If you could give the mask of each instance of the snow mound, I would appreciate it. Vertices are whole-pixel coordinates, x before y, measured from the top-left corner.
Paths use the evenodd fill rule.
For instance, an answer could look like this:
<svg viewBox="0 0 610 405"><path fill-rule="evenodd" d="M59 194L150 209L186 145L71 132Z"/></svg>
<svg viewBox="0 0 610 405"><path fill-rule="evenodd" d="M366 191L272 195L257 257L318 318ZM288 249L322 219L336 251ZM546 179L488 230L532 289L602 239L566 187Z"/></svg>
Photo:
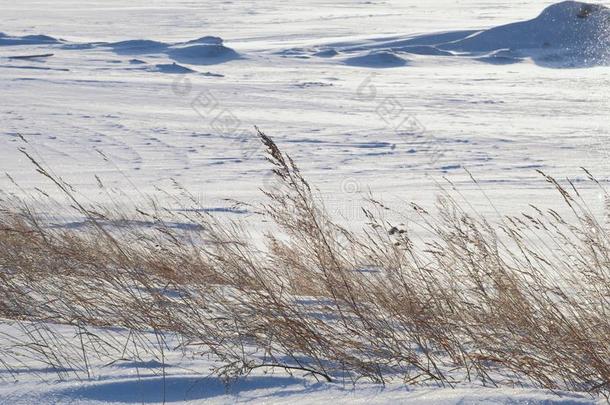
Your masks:
<svg viewBox="0 0 610 405"><path fill-rule="evenodd" d="M218 45L222 45L223 43L223 39L219 37L211 36L205 36L200 38L193 40L185 42L185 44L199 44Z"/></svg>
<svg viewBox="0 0 610 405"><path fill-rule="evenodd" d="M587 48L597 49L602 42L607 46L610 9L603 6L572 1L565 1L546 8L537 18L527 21L514 23L486 30L461 40L443 45L442 48L456 51L475 52L485 52L503 49L570 48L576 50Z"/></svg>
<svg viewBox="0 0 610 405"><path fill-rule="evenodd" d="M47 45L60 44L62 49L71 50L85 50L90 49L109 50L119 55L130 56L143 55L166 56L173 59L172 63L165 65L157 65L156 70L167 73L187 73L188 68L177 65L177 63L184 63L198 65L209 65L221 63L242 57L236 51L223 45L223 39L215 36L206 36L185 42L169 43L146 39L133 39L114 42L102 42L72 43L59 40L49 36L43 35L10 36L4 33L0 33L0 46L25 45Z"/></svg>
<svg viewBox="0 0 610 405"><path fill-rule="evenodd" d="M156 72L172 74L183 74L194 73L195 71L189 68L179 65L175 63L169 64L158 64L153 67L150 71Z"/></svg>
<svg viewBox="0 0 610 405"><path fill-rule="evenodd" d="M212 36L206 36L190 41L171 44L152 40L129 40L112 43L93 44L93 45L112 49L115 53L123 55L148 55L165 54L176 62L198 65L208 65L220 63L240 58L240 55L234 50L223 45L223 41L221 38Z"/></svg>
<svg viewBox="0 0 610 405"><path fill-rule="evenodd" d="M195 45L171 47L166 53L169 57L180 63L185 63L197 65L208 65L220 63L240 58L240 55L232 49L219 44L199 44Z"/></svg>
<svg viewBox="0 0 610 405"><path fill-rule="evenodd" d="M149 40L127 40L103 45L112 49L115 53L125 55L147 54L156 53L160 53L166 50L169 46L168 44L161 42Z"/></svg>
<svg viewBox="0 0 610 405"><path fill-rule="evenodd" d="M365 55L348 58L343 61L346 65L362 67L377 68L389 68L405 66L408 62L408 61L400 57L393 52L389 51L374 51Z"/></svg>
<svg viewBox="0 0 610 405"><path fill-rule="evenodd" d="M62 42L55 38L49 36L43 35L10 36L0 32L0 46L32 45L46 45L59 44Z"/></svg>
<svg viewBox="0 0 610 405"><path fill-rule="evenodd" d="M438 49L456 52L475 53L494 52L505 49L512 51L539 61L563 59L571 64L607 64L609 60L610 34L610 9L604 6L573 1L566 1L547 7L538 17L528 21L513 23L486 30L456 41L438 45Z"/></svg>
<svg viewBox="0 0 610 405"><path fill-rule="evenodd" d="M402 37L398 36L360 40L330 44L325 44L326 48L343 54L354 55L345 62L355 66L375 67L402 66L398 55L408 54L425 56L467 58L491 64L505 64L518 63L528 59L541 66L556 68L583 67L610 65L610 8L600 5L574 1L564 1L547 7L536 18L500 26L480 31L472 30L452 31ZM362 52L370 52L363 56Z"/></svg>

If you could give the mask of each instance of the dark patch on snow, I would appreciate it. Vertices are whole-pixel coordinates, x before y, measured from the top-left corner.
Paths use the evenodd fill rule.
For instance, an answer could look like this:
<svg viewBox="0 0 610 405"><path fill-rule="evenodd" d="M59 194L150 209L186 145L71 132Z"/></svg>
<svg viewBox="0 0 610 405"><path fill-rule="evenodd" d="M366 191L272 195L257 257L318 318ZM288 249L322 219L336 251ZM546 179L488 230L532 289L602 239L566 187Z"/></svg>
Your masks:
<svg viewBox="0 0 610 405"><path fill-rule="evenodd" d="M68 72L70 71L70 69L64 68L54 68L38 66L31 66L23 65L25 66L13 65L0 65L0 68L18 69L35 70L55 71Z"/></svg>
<svg viewBox="0 0 610 405"><path fill-rule="evenodd" d="M332 87L333 85L332 83L316 82L301 82L303 83L298 83L293 86L296 87L301 88L320 87Z"/></svg>
<svg viewBox="0 0 610 405"><path fill-rule="evenodd" d="M226 77L222 74L221 74L210 72L204 72L206 73L201 73L202 76L213 77Z"/></svg>

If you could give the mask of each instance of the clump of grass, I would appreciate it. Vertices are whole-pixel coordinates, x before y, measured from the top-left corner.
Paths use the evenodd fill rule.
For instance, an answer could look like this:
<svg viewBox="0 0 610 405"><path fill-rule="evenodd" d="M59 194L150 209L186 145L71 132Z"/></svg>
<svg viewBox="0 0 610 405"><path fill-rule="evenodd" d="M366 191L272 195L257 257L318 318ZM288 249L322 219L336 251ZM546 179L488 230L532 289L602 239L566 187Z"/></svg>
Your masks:
<svg viewBox="0 0 610 405"><path fill-rule="evenodd" d="M225 222L199 211L171 212L152 202L149 207L110 210L82 205L71 189L32 159L38 170L64 191L85 223L77 228L52 227L23 200L7 198L0 201L0 316L40 327L54 322L73 326L87 339L58 346L32 332L18 340L16 346L56 367L67 364L73 369L87 370L88 357L125 357L125 346L113 341L112 333L92 339L91 327L118 326L127 329L134 346L147 350L156 345L142 337L153 330L160 348L167 333L181 336L181 349L218 358L217 373L229 379L263 368L297 369L327 381L344 378L453 386L465 381L493 385L531 385L548 389L581 391L607 397L610 391L610 244L607 226L592 213L575 187L568 188L542 173L569 209L567 216L531 205L531 212L491 221L458 204L451 191L441 190L435 211L414 204L405 207L426 236L415 238L415 229L394 224L386 218L399 215L372 198L364 210L368 225L360 232L352 232L335 223L295 164L267 135L258 132L281 188L265 191L267 202L261 212L277 226L262 250L243 236L243 225ZM2 354L16 359L17 353L6 348ZM183 189L180 198L196 201Z"/></svg>

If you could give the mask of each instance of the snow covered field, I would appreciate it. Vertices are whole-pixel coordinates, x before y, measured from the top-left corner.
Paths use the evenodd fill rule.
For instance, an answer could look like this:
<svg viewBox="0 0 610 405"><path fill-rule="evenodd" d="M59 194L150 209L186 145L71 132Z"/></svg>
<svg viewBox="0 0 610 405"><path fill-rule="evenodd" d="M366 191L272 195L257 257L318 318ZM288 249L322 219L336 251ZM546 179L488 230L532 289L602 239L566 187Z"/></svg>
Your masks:
<svg viewBox="0 0 610 405"><path fill-rule="evenodd" d="M222 199L255 200L268 172L256 140L248 136L257 124L298 161L311 181L328 194L370 189L391 199L422 199L421 190L434 191L433 179L449 173L455 182L465 178L461 166L467 167L490 191L501 188L498 204L509 207L516 201L540 199L547 187L534 169L541 169L557 176L580 177L579 167L585 166L603 178L607 167L608 68L557 69L528 59L515 63L499 58L482 61L475 57L454 57L385 51L408 38L445 31L482 29L536 17L549 2L454 1L416 2L309 2L299 6L270 1L244 2L130 1L77 2L73 1L33 2L2 1L3 33L14 36L42 34L65 41L61 43L1 47L2 133L0 151L3 167L25 188L45 185L15 149L23 144L16 134L20 132L54 170L93 200L97 192L93 175L133 196L154 191L153 186L168 188L171 176L201 198L203 207L223 208ZM82 44L139 40L180 43L207 36L219 36L235 54L189 61L188 52L182 58L148 43L108 46ZM55 56L38 60L10 60L9 56L51 53ZM186 85L172 62L193 70ZM314 56L318 50L335 50L339 55ZM95 150L102 150L112 162L105 162ZM405 67L382 68L397 62ZM118 166L126 176L116 176ZM513 199L503 198L508 189Z"/></svg>
<svg viewBox="0 0 610 405"><path fill-rule="evenodd" d="M44 368L16 369L10 375L4 370L2 376L5 380L0 386L0 404L47 404L157 403L212 404L249 403L282 404L287 403L317 403L392 404L515 404L576 405L597 403L586 395L567 392L554 392L532 389L486 388L476 385L463 385L457 388L432 388L410 387L397 383L384 386L368 383L359 383L355 386L348 380L332 383L317 382L312 377L303 378L297 372L293 377L281 371L271 371L267 373L256 373L227 387L222 380L208 374L208 370L217 365L204 357L185 358L180 351L166 352L165 365L154 359L139 361L125 359L110 363L91 361L90 368L94 378L87 380L81 380L71 377L71 369L62 370L63 381L58 381L57 371ZM3 333L19 336L23 330L9 322L3 325ZM74 330L55 326L68 340L75 339ZM130 335L124 331L116 330L115 337L122 342L128 341ZM170 346L179 343L171 338L165 342ZM154 340L154 335L150 334L147 338Z"/></svg>
<svg viewBox="0 0 610 405"><path fill-rule="evenodd" d="M358 208L362 193L369 190L392 205L411 200L430 204L444 175L457 184L482 212L493 211L462 168L470 170L502 213L519 212L530 203L554 204L547 197L555 193L536 169L561 178L584 179L583 165L604 182L608 177L610 150L607 140L610 80L610 12L566 1L535 20L552 1L412 0L356 1L318 0L296 3L273 0L243 1L131 0L0 0L0 158L1 168L22 186L20 191L5 177L0 178L0 190L23 193L41 189L51 194L58 193L17 149L24 147L91 201L107 202L107 194L99 190L95 176L115 191L115 201L136 201L161 189L171 192L173 178L199 198L201 208L237 218L249 213L227 200L258 202L262 197L259 189L272 186L271 172L253 128L257 125L295 159L310 182L320 188L330 210L354 225L363 219ZM471 403L587 403L589 399L572 395L561 398L547 392L471 389L426 391L421 389L327 386L281 375L251 377L226 394L218 381L206 380L212 388L202 389L191 370L207 368L203 360L175 360L171 369L168 402L193 401L325 402L332 398L338 402ZM95 382L71 381L42 386L31 372L8 377L0 386L0 403L29 403L158 402L159 378L142 378L159 370L129 364L95 368ZM583 182L584 194L603 205L596 189ZM534 19L525 23L473 34L498 26ZM56 375L39 370L48 381Z"/></svg>

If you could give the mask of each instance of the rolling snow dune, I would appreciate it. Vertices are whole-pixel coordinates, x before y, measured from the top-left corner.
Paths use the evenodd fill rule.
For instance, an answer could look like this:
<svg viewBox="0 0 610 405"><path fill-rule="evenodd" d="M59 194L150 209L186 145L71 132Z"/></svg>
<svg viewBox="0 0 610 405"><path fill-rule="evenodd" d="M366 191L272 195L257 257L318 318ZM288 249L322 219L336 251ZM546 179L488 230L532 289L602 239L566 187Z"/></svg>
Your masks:
<svg viewBox="0 0 610 405"><path fill-rule="evenodd" d="M578 68L610 65L610 9L604 6L572 1L566 1L547 7L539 16L531 20L513 23L479 31L467 30L389 39L380 38L350 43L326 44L333 51L356 55L344 60L348 65L370 67L394 67L405 65L396 62L404 53L425 56L449 56L457 58L466 57L493 64L503 64L518 63L528 58L538 65L553 68Z"/></svg>
<svg viewBox="0 0 610 405"><path fill-rule="evenodd" d="M142 55L157 56L164 55L176 62L197 65L213 65L241 58L237 52L223 45L223 41L220 37L206 36L185 42L169 43L144 39L113 42L70 43L65 41L61 41L49 36L43 35L9 36L0 32L0 46L37 45L61 45L61 49L76 51L91 50L109 50L118 55L127 56L138 56ZM175 64L161 64L154 70L163 73L189 73L193 71L183 66L183 69L177 68Z"/></svg>
<svg viewBox="0 0 610 405"><path fill-rule="evenodd" d="M440 49L474 54L505 49L533 59L537 63L550 66L564 65L577 67L595 65L605 65L609 64L610 34L610 9L602 6L570 1L566 1L548 7L534 20L510 24L487 30L454 42L438 45Z"/></svg>
<svg viewBox="0 0 610 405"><path fill-rule="evenodd" d="M58 44L62 42L57 39L49 36L43 35L36 35L14 36L10 36L4 33L0 33L0 46L8 46L31 45L41 45Z"/></svg>
<svg viewBox="0 0 610 405"><path fill-rule="evenodd" d="M165 54L177 62L198 65L209 65L221 63L240 58L240 55L232 49L224 46L222 38L210 36L206 36L197 39L181 43L171 44L156 41L146 40L130 40L102 45L102 47L109 47L116 53L122 55L146 55ZM177 73L174 70L170 73ZM167 70L159 70L164 72Z"/></svg>
<svg viewBox="0 0 610 405"><path fill-rule="evenodd" d="M221 38L209 36L204 37L182 43L172 44L148 40L130 40L102 45L102 47L109 47L116 53L122 55L144 55L165 54L177 62L198 65L210 65L220 63L240 58L239 54L232 49L224 46Z"/></svg>
<svg viewBox="0 0 610 405"><path fill-rule="evenodd" d="M169 172L196 187L198 175L213 167L212 183L264 171L262 162L252 165L259 147L252 139L240 135L256 123L295 147L292 152L323 175L332 169L367 177L381 155L391 174L409 167L416 182L424 182L422 172L457 173L462 166L493 167L494 176L511 175L511 182L538 184L531 174L531 168L570 167L569 175L593 155L605 162L604 129L607 107L604 76L589 70L555 72L551 69L536 70L531 61L547 67L588 66L605 63L603 50L595 54L595 46L584 45L586 60L565 58L563 46L603 34L603 21L608 9L574 2L557 3L543 10L537 5L501 5L494 7L472 0L462 5L443 0L428 8L415 3L393 2L400 15L388 16L382 4L360 4L356 18L344 3L331 10L338 15L345 10L340 31L321 31L318 26L335 27L332 19L320 22L319 12L311 5L303 23L295 25L290 13L278 24L278 16L233 11L250 27L244 32L220 4L205 10L173 0L162 0L176 9L163 9L174 19L184 18L188 23L177 31L181 35L164 36L165 28L142 20L127 33L112 21L124 21L118 3L100 14L88 12L88 19L108 18L80 32L82 40L62 40L69 28L52 19L57 31L51 29L46 16L39 16L39 7L21 11L16 3L6 4L3 11L12 13L0 36L2 92L11 102L3 106L7 128L3 138L0 159L28 170L12 152L17 141L15 133L24 133L42 141L44 151L80 159L78 148L109 147L128 164L128 172L161 179ZM195 108L200 89L209 88L220 112L232 118L239 128L220 128L214 120ZM399 110L420 122L424 130L392 127L396 124L381 115L386 99L397 99ZM382 136L393 147L363 152L356 146ZM175 91L172 81L187 72L193 85L186 95ZM383 69L383 77L375 77L370 87L377 91L370 97L361 97L369 73ZM99 29L108 24L124 38L138 38L109 42ZM22 13L38 16L38 26L25 28L16 23ZM104 114L88 110L84 97L96 97L96 105L105 104ZM54 103L74 106L69 119L59 118L69 113L54 111ZM533 144L537 145L527 157L527 162L515 161L515 156ZM426 156L436 148L443 151L443 162L432 161ZM202 36L202 14L213 14L204 31L220 35ZM560 100L548 84L557 83L566 92ZM150 110L163 112L162 124L147 116ZM523 27L536 32L539 37L514 35ZM40 122L32 122L26 117L35 105ZM198 65L215 65L215 71L199 73ZM36 60L19 57L53 53L52 57ZM459 23L446 17L447 10L463 18ZM530 15L539 15L530 21L505 24ZM269 9L278 10L285 6L266 0ZM28 31L45 32L51 35L16 35ZM475 9L487 18L467 18ZM130 96L125 100L116 97L118 89ZM369 11L379 15L367 26ZM160 170L158 159L174 168ZM394 24L381 28L379 18ZM287 26L295 28L295 35L286 35ZM314 141L291 142L294 136ZM543 119L547 127L541 135L539 124ZM562 156L561 164L553 160L556 152ZM146 10L152 20L158 11ZM228 47L220 36L231 38ZM258 191L252 186L248 198ZM483 30L481 25L498 27Z"/></svg>
<svg viewBox="0 0 610 405"><path fill-rule="evenodd" d="M217 64L240 58L239 54L232 49L218 44L196 44L198 45L180 46L172 47L167 51L167 55L178 62L196 65L208 65Z"/></svg>
<svg viewBox="0 0 610 405"><path fill-rule="evenodd" d="M107 47L112 49L116 53L122 55L127 55L150 54L165 52L170 45L161 42L149 40L126 40L123 41L101 45L103 47Z"/></svg>
<svg viewBox="0 0 610 405"><path fill-rule="evenodd" d="M599 45L608 45L608 39L607 33L609 26L610 10L606 7L571 1L566 1L547 7L537 18L527 21L510 24L486 30L467 37L463 39L440 45L444 49L463 52L487 52L504 48L519 49L539 49L544 48L573 49L597 49Z"/></svg>
<svg viewBox="0 0 610 405"><path fill-rule="evenodd" d="M547 7L539 16L531 20L504 25L482 31L464 30L399 38L378 39L330 44L321 47L288 49L275 53L284 57L307 59L313 56L330 59L345 53L342 63L355 67L377 68L400 67L408 65L408 55L430 56L465 57L493 64L508 64L521 62L527 58L539 65L549 67L586 67L610 64L610 9L604 6L572 1L566 1ZM2 32L0 36L0 46L33 45L52 45L63 44L64 49L80 50L96 48L109 49L119 55L166 55L176 62L197 65L212 65L243 58L238 52L223 45L222 37L208 36L184 42L168 43L151 40L127 40L110 43L101 42L87 43L67 43L45 35L8 36Z"/></svg>

